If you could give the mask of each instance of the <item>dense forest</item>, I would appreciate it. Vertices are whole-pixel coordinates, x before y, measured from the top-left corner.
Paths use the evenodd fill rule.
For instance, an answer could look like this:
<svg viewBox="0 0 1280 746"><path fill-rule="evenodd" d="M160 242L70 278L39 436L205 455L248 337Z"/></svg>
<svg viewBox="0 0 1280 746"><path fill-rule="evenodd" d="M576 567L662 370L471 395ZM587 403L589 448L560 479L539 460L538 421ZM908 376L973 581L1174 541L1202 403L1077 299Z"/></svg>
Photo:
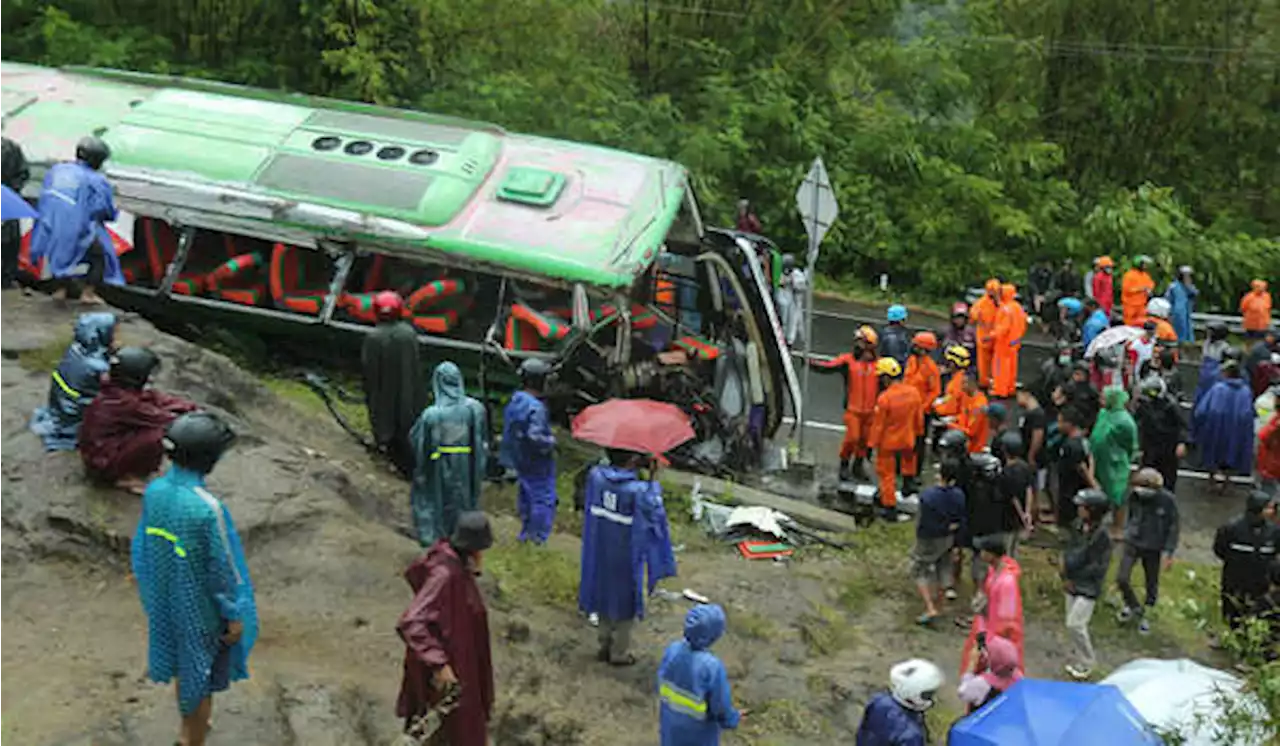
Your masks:
<svg viewBox="0 0 1280 746"><path fill-rule="evenodd" d="M831 277L856 278L889 271L894 281L944 297L992 270L1019 277L1034 258L1154 255L1165 279L1178 264L1192 263L1209 304L1230 308L1251 277L1280 277L1280 0L979 0L935 2L884 0L171 0L4 0L4 56L49 65L84 64L215 78L462 115L519 130L604 144L670 158L688 166L709 219L728 225L739 196L753 201L769 235L801 255L802 230L792 195L815 154L823 155L840 200L841 217L826 241L819 269Z"/></svg>

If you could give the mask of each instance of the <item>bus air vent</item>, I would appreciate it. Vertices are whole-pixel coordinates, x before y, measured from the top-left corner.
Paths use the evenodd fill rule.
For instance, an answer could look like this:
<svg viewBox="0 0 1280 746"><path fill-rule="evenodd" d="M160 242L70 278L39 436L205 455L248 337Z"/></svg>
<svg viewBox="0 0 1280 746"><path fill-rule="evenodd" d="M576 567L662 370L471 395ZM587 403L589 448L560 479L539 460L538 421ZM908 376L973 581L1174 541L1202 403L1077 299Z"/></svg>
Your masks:
<svg viewBox="0 0 1280 746"><path fill-rule="evenodd" d="M344 149L345 153L355 156L361 156L366 155L375 149L374 144L368 141L362 140L357 140L347 144Z"/></svg>
<svg viewBox="0 0 1280 746"><path fill-rule="evenodd" d="M507 172L497 191L498 198L504 200L537 207L548 207L554 203L563 189L566 181L562 174L537 168L527 167L512 167Z"/></svg>
<svg viewBox="0 0 1280 746"><path fill-rule="evenodd" d="M339 161L287 154L279 154L274 157L258 175L256 182L265 188L350 205L362 210L378 209L417 213L421 202L434 177L428 172L390 169L369 163Z"/></svg>
<svg viewBox="0 0 1280 746"><path fill-rule="evenodd" d="M315 150L322 151L328 151L333 150L340 146L342 141L341 138L334 136L321 136L312 141L312 146Z"/></svg>

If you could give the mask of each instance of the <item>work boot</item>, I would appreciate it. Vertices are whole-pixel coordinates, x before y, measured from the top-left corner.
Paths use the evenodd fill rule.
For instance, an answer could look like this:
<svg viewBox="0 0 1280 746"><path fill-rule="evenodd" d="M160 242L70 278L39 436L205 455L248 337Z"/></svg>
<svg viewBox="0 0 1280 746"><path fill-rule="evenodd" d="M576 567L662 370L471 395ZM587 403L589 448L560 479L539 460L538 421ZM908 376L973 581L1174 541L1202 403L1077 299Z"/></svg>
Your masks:
<svg viewBox="0 0 1280 746"><path fill-rule="evenodd" d="M845 481L849 479L850 475L850 463L849 459L841 459L839 464L838 477L839 481Z"/></svg>
<svg viewBox="0 0 1280 746"><path fill-rule="evenodd" d="M887 522L892 523L896 523L907 522L911 520L911 516L899 510L895 507L882 507L880 511L880 517Z"/></svg>
<svg viewBox="0 0 1280 746"><path fill-rule="evenodd" d="M903 497L919 494L919 485L917 477L911 476L903 477L902 490Z"/></svg>
<svg viewBox="0 0 1280 746"><path fill-rule="evenodd" d="M865 457L859 457L854 460L851 470L851 474L852 478L861 481L867 481L867 476L865 466Z"/></svg>

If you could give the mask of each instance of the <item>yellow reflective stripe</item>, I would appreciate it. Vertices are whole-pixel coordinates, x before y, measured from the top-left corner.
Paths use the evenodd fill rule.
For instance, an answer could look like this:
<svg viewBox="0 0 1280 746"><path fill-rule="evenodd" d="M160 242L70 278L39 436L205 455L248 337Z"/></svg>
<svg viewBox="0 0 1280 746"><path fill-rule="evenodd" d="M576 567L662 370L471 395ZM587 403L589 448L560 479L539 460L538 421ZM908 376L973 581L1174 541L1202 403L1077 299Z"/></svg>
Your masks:
<svg viewBox="0 0 1280 746"><path fill-rule="evenodd" d="M74 398L80 398L81 396L80 392L69 386L57 370L54 370L52 374L52 378L65 393Z"/></svg>
<svg viewBox="0 0 1280 746"><path fill-rule="evenodd" d="M696 719L705 720L707 708L705 700L699 699L694 695L664 681L660 685L660 697L667 705L680 712Z"/></svg>
<svg viewBox="0 0 1280 746"><path fill-rule="evenodd" d="M429 456L433 460L437 460L443 455L469 454L473 452L471 446L440 446Z"/></svg>
<svg viewBox="0 0 1280 746"><path fill-rule="evenodd" d="M185 549L181 545L180 539L175 535L168 531L161 528L153 527L146 527L145 534L151 536L155 536L166 540L170 542L174 545L174 553L181 558L185 558L187 554Z"/></svg>

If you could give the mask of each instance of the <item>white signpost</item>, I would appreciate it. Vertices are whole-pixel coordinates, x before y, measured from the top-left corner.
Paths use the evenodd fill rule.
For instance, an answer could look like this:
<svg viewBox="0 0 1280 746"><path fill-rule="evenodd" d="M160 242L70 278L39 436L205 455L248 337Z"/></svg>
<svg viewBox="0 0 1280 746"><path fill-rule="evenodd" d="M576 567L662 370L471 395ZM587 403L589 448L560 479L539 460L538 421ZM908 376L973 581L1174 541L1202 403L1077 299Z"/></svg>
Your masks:
<svg viewBox="0 0 1280 746"><path fill-rule="evenodd" d="M820 244L838 215L838 207L834 192L822 159L817 157L797 190L796 203L809 238L809 245L807 253L804 350L806 359L802 385L802 399L796 415L799 431L799 450L804 453L805 423L809 400L810 363L807 356L812 348L813 293L816 261L818 257Z"/></svg>

